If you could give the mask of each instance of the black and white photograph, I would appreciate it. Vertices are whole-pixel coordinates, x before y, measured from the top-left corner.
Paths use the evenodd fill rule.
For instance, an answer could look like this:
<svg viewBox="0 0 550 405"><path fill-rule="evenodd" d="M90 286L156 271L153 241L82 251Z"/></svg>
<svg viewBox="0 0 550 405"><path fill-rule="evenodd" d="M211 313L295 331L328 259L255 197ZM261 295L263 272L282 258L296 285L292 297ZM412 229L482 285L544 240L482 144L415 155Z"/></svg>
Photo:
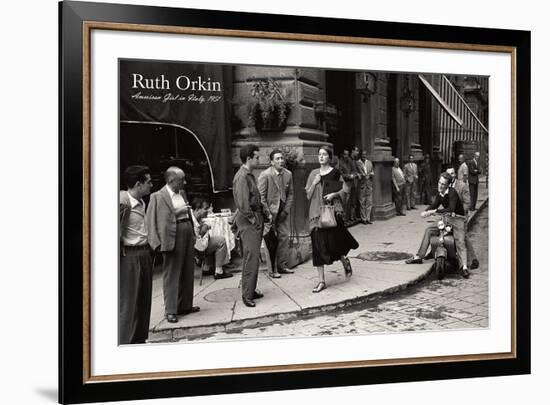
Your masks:
<svg viewBox="0 0 550 405"><path fill-rule="evenodd" d="M477 330L490 327L489 285L494 273L489 261L489 77L457 72L405 72L333 69L314 67L202 63L177 60L118 59L118 151L119 187L118 344L195 343L233 340L428 333L449 330Z"/></svg>

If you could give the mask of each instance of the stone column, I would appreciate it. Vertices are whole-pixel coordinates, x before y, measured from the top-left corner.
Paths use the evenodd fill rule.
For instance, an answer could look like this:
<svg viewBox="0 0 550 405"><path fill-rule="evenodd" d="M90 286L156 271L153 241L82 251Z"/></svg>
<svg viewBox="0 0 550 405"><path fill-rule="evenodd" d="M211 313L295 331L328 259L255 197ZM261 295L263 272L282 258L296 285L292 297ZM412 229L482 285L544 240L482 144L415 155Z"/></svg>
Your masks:
<svg viewBox="0 0 550 405"><path fill-rule="evenodd" d="M370 97L372 101L371 112L371 125L369 125L369 138L368 143L373 146L369 151L369 159L374 163L373 209L373 215L375 220L389 219L395 215L395 207L392 200L392 189L391 189L393 157L389 139L387 136L387 82L388 74L382 73L376 73L377 81L377 92Z"/></svg>

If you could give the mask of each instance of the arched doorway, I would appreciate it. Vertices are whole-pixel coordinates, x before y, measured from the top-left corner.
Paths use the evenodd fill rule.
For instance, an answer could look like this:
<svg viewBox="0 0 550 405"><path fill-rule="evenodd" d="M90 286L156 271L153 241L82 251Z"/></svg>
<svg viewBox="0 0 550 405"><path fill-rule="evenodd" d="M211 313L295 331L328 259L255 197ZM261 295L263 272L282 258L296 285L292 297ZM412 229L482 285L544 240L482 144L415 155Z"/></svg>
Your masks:
<svg viewBox="0 0 550 405"><path fill-rule="evenodd" d="M163 175L166 169L171 166L179 166L186 174L186 192L190 201L197 197L212 202L213 176L208 157L203 147L194 134L186 128L168 124L121 122L119 144L120 155L119 167L121 175L127 166L139 164L148 166L151 170L151 174L154 186L152 192L157 191L165 185Z"/></svg>

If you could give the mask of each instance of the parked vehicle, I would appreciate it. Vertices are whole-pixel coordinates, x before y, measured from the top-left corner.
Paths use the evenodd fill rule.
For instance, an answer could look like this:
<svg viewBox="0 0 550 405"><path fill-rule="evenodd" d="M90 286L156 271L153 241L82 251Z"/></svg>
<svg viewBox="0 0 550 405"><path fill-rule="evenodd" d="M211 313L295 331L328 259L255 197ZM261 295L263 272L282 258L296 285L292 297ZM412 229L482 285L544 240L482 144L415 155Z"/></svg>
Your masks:
<svg viewBox="0 0 550 405"><path fill-rule="evenodd" d="M431 250L434 256L435 261L434 268L437 278L442 279L445 275L445 274L458 269L458 260L454 237L453 234L453 227L449 220L451 214L443 214L438 222L439 235L433 236L430 241L431 246ZM453 218L464 218L457 215Z"/></svg>

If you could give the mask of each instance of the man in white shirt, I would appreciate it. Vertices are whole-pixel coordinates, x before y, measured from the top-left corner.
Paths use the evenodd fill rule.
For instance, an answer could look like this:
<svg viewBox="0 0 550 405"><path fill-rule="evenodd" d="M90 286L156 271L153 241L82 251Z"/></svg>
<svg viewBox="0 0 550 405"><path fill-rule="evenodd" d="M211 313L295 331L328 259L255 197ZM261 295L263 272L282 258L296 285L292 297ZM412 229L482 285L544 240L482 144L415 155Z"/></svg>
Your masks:
<svg viewBox="0 0 550 405"><path fill-rule="evenodd" d="M409 156L409 161L405 165L404 170L404 174L406 182L405 187L405 197L407 210L416 209L416 198L418 175L418 169L417 165L414 161L414 157L411 153Z"/></svg>
<svg viewBox="0 0 550 405"><path fill-rule="evenodd" d="M361 158L356 162L359 170L359 200L361 221L365 224L372 224L373 187L373 182L374 170L372 162L367 159L367 151L363 150L361 153Z"/></svg>
<svg viewBox="0 0 550 405"><path fill-rule="evenodd" d="M142 166L129 166L124 173L124 182L127 186L127 190L120 191L119 202L119 229L120 251L119 284L119 344L145 343L148 336L150 319L152 288L152 274L153 274L151 253L147 240L147 229L145 221L145 203L142 198L150 193L152 186L149 168Z"/></svg>
<svg viewBox="0 0 550 405"><path fill-rule="evenodd" d="M403 209L403 203L402 198L404 190L405 184L405 178L403 172L400 167L400 163L399 158L394 158L394 164L392 168L392 192L393 200L395 204L397 216L398 215L404 216Z"/></svg>
<svg viewBox="0 0 550 405"><path fill-rule="evenodd" d="M458 158L459 164L459 166L457 174L457 179L462 182L463 182L468 185L469 177L469 170L463 154L459 154Z"/></svg>

